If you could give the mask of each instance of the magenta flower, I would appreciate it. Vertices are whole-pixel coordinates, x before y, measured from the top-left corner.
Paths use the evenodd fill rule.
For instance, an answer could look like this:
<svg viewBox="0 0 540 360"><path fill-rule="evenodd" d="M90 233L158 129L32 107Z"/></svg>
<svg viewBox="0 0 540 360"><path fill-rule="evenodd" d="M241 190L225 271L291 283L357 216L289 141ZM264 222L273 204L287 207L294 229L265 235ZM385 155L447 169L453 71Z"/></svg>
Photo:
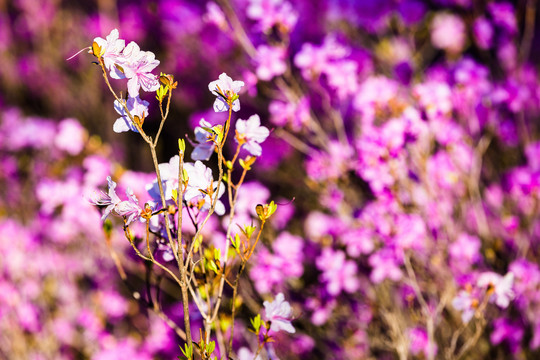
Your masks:
<svg viewBox="0 0 540 360"><path fill-rule="evenodd" d="M228 101L232 101L232 110L236 112L240 110L240 103L238 99L238 95L241 89L244 85L244 81L233 81L226 73L222 73L217 80L211 82L208 86L209 90L217 97L213 105L214 112L220 112L227 111L229 108Z"/></svg>
<svg viewBox="0 0 540 360"><path fill-rule="evenodd" d="M269 136L269 132L268 128L260 125L260 119L258 115L252 115L247 120L243 120L239 119L236 123L236 130L237 134L235 140L238 142L242 141L245 142L244 149L248 151L251 155L256 156L260 156L262 152L262 148L259 144L265 141L265 139Z"/></svg>
<svg viewBox="0 0 540 360"><path fill-rule="evenodd" d="M265 314L266 320L271 322L270 330L277 332L281 330L291 333L295 333L295 329L291 323L292 310L290 304L284 300L284 296L283 293L279 293L272 302L265 301L263 304L265 308Z"/></svg>
<svg viewBox="0 0 540 360"><path fill-rule="evenodd" d="M137 97L139 94L139 90L142 86L143 90L148 92L155 91L160 87L157 75L151 74L152 70L159 65L160 61L155 59L155 55L151 52L147 51L141 51L139 47L135 42L132 42L127 45L122 54L122 58L119 64L123 69L125 77L128 78L128 92L130 97Z"/></svg>
<svg viewBox="0 0 540 360"><path fill-rule="evenodd" d="M121 56L120 52L124 49L125 45L125 40L119 39L119 33L117 29L113 29L109 35L104 39L97 36L94 40L101 48L101 56L103 59L105 66L112 74L115 68L115 64L120 57ZM94 54L97 56L98 54Z"/></svg>
<svg viewBox="0 0 540 360"><path fill-rule="evenodd" d="M116 111L121 117L117 119L113 126L113 130L117 133L125 132L130 130L138 133L137 127L133 123L127 114L122 104L118 100L114 100L114 107ZM127 107L132 116L137 116L142 120L148 116L148 107L149 103L145 100L141 100L139 96L134 97L129 97L126 103L126 107Z"/></svg>
<svg viewBox="0 0 540 360"><path fill-rule="evenodd" d="M286 49L282 47L260 45L257 49L257 53L255 59L257 66L256 73L259 79L266 81L271 80L274 76L278 76L284 73L287 69L287 65L285 61L286 55Z"/></svg>
<svg viewBox="0 0 540 360"><path fill-rule="evenodd" d="M360 285L357 275L358 268L355 262L350 260L346 260L345 252L339 250L335 251L330 248L325 248L322 253L321 256L316 259L316 267L322 271L321 279L326 283L326 289L330 295L337 296L343 291L350 293L357 291Z"/></svg>

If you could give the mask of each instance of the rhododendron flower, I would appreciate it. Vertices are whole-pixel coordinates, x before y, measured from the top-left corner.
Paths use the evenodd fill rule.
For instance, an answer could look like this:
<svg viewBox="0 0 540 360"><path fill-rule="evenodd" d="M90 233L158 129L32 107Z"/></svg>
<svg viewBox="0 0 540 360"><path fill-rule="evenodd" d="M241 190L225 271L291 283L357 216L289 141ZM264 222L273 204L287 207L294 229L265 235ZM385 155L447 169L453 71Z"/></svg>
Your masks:
<svg viewBox="0 0 540 360"><path fill-rule="evenodd" d="M109 175L107 178L108 184L108 193L106 194L103 192L95 193L90 200L92 204L100 206L106 206L102 216L102 221L106 219L108 215L112 212L116 205L120 203L121 201L115 191L117 184L113 181Z"/></svg>
<svg viewBox="0 0 540 360"><path fill-rule="evenodd" d="M137 128L131 120L127 114L123 106L118 100L114 100L114 107L116 111L121 117L116 120L113 126L113 130L118 133L129 131L138 132ZM134 97L130 97L126 102L126 106L133 117L137 116L142 120L148 116L148 102L140 99L139 96Z"/></svg>
<svg viewBox="0 0 540 360"><path fill-rule="evenodd" d="M215 198L215 192L217 189L218 181L213 181L212 170L204 165L201 161L196 161L195 164L191 163L185 163L184 168L188 175L188 184L187 189L184 195L184 200L189 203L198 204L200 211L206 211L210 209L212 200ZM218 199L225 193L225 186L222 182L219 189L218 198L215 205L215 213L222 216L225 212L225 208L223 203ZM209 194L211 194L212 199L210 198Z"/></svg>
<svg viewBox="0 0 540 360"><path fill-rule="evenodd" d="M279 293L272 302L265 301L263 304L265 308L265 312L266 320L271 322L270 330L277 332L281 330L286 331L290 333L295 333L295 329L291 323L292 310L290 304L284 300L284 297L283 293Z"/></svg>
<svg viewBox="0 0 540 360"><path fill-rule="evenodd" d="M138 204L138 201L132 190L128 188L126 191L126 195L128 196L128 200L122 202L115 191L117 185L110 177L107 177L109 190L107 195L103 192L95 193L90 200L92 204L100 206L107 206L104 211L102 216L102 220L105 220L111 212L126 218L126 224L128 225L135 220L140 214L142 210Z"/></svg>
<svg viewBox="0 0 540 360"><path fill-rule="evenodd" d="M471 296L471 293L465 290L461 290L458 294L452 301L452 306L457 310L462 312L461 318L464 323L468 323L472 318L476 310L475 307L479 302Z"/></svg>
<svg viewBox="0 0 540 360"><path fill-rule="evenodd" d="M128 225L137 219L140 215L142 211L141 207L138 204L138 200L135 196L129 187L126 191L126 195L128 196L128 200L120 202L114 209L114 210L118 215L126 218L126 225Z"/></svg>
<svg viewBox="0 0 540 360"><path fill-rule="evenodd" d="M240 90L244 85L244 81L233 81L226 73L222 73L217 80L211 82L208 86L209 90L217 97L213 105L214 112L221 112L229 110L229 106L228 102L232 100L232 110L236 112L240 110L240 103L237 97Z"/></svg>
<svg viewBox="0 0 540 360"><path fill-rule="evenodd" d="M113 29L109 35L104 39L97 36L94 40L101 48L101 56L103 58L104 64L107 69L112 72L114 70L115 64L120 56L120 52L124 49L125 45L125 40L119 39L119 33L117 29ZM100 54L95 54L96 56L100 55Z"/></svg>
<svg viewBox="0 0 540 360"><path fill-rule="evenodd" d="M203 119L201 119L198 127L194 129L196 145L191 155L192 160L202 160L206 161L210 158L214 151L215 145L211 138L211 134L204 128L210 128L213 126L211 124Z"/></svg>
<svg viewBox="0 0 540 360"><path fill-rule="evenodd" d="M257 53L255 59L257 66L256 73L259 79L267 81L271 80L274 76L278 76L284 73L287 69L287 65L285 61L286 53L286 49L282 47L276 47L261 45L257 49Z"/></svg>
<svg viewBox="0 0 540 360"><path fill-rule="evenodd" d="M490 299L490 301L494 301L496 305L502 308L506 308L515 295L512 289L513 284L514 280L514 274L511 272L508 273L503 277L496 273L492 272L485 272L480 275L477 281L477 286L481 288L493 287L493 294Z"/></svg>
<svg viewBox="0 0 540 360"><path fill-rule="evenodd" d="M157 75L151 74L151 71L160 64L160 61L155 59L155 55L149 51L141 51L139 47L135 42L132 42L127 45L122 54L123 55L119 64L122 68L125 76L128 80L128 92L130 97L137 97L141 86L143 90L149 92L155 91L160 87Z"/></svg>
<svg viewBox="0 0 540 360"><path fill-rule="evenodd" d="M269 132L268 128L260 125L260 119L258 115L252 115L247 120L243 120L239 119L236 123L236 130L237 134L235 138L236 142L245 142L244 148L253 156L260 156L262 152L262 148L259 144L263 142L269 136Z"/></svg>

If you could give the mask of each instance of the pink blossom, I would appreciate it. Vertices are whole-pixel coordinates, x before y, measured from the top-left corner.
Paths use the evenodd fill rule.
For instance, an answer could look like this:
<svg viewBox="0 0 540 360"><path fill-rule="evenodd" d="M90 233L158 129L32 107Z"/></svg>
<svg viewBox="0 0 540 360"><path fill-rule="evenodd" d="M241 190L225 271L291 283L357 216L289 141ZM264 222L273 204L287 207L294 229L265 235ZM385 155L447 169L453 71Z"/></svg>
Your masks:
<svg viewBox="0 0 540 360"><path fill-rule="evenodd" d="M78 121L74 119L65 119L60 122L58 132L54 139L54 143L57 148L65 151L71 155L76 155L80 153L84 147L87 136L86 131Z"/></svg>
<svg viewBox="0 0 540 360"><path fill-rule="evenodd" d="M257 49L257 53L255 57L255 61L257 65L256 73L259 79L266 81L270 80L274 77L282 74L287 70L287 65L285 61L286 53L286 49L282 47L260 45Z"/></svg>
<svg viewBox="0 0 540 360"><path fill-rule="evenodd" d="M157 75L151 74L152 70L159 65L159 61L155 59L155 55L151 52L147 51L141 51L139 47L135 42L132 42L127 45L122 54L119 64L123 69L125 77L129 79L127 84L129 96L133 98L137 97L139 94L139 90L142 86L142 90L149 92L155 91L160 87Z"/></svg>

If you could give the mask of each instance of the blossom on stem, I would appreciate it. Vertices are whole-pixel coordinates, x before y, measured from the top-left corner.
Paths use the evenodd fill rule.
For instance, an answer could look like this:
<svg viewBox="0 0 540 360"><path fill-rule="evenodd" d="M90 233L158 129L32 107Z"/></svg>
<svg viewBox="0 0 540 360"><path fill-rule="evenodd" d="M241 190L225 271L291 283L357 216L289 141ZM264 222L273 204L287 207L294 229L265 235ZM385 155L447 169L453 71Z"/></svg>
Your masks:
<svg viewBox="0 0 540 360"><path fill-rule="evenodd" d="M269 130L265 127L260 125L260 119L258 115L252 115L246 120L239 119L236 123L236 134L235 141L241 144L245 144L244 147L251 155L256 156L260 156L262 152L262 148L259 144L265 141L269 134Z"/></svg>
<svg viewBox="0 0 540 360"><path fill-rule="evenodd" d="M183 168L184 168L188 176L188 183L186 191L184 195L184 200L189 203L196 205L201 211L208 211L211 207L212 199L214 199L219 181L213 181L212 170L204 165L201 161L197 161L194 163L185 163ZM225 214L225 208L223 203L218 199L225 193L225 185L221 183L214 210L216 214L221 215Z"/></svg>
<svg viewBox="0 0 540 360"><path fill-rule="evenodd" d="M93 54L99 56L103 59L105 67L112 73L115 67L115 64L121 55L120 52L124 49L125 45L125 40L119 39L119 33L117 29L113 29L109 35L105 39L98 37L95 38L94 41L101 49L101 54Z"/></svg>
<svg viewBox="0 0 540 360"><path fill-rule="evenodd" d="M226 73L222 73L217 80L211 82L208 86L209 90L217 97L213 105L214 112L221 112L229 110L229 103L232 103L232 110L236 112L240 110L240 103L238 99L238 94L240 90L244 85L244 81L233 81Z"/></svg>
<svg viewBox="0 0 540 360"><path fill-rule="evenodd" d="M277 332L281 330L286 331L290 333L295 333L295 329L291 323L292 310L290 304L284 300L284 297L283 293L279 293L272 302L265 301L263 304L265 308L265 315L267 321L271 322L270 330Z"/></svg>
<svg viewBox="0 0 540 360"><path fill-rule="evenodd" d="M118 215L126 218L126 225L128 225L137 219L141 215L142 210L138 203L138 199L135 196L129 187L126 191L126 195L128 196L128 200L120 202L114 209L114 210Z"/></svg>
<svg viewBox="0 0 540 360"><path fill-rule="evenodd" d="M120 203L121 201L115 191L117 184L113 181L109 175L107 178L108 184L108 193L106 194L103 192L95 192L90 200L92 204L100 206L106 206L102 216L102 221L106 219L108 215L112 212L116 205Z"/></svg>
<svg viewBox="0 0 540 360"><path fill-rule="evenodd" d="M128 92L130 97L137 97L141 86L143 90L149 92L155 91L160 87L158 77L150 72L161 63L160 61L155 59L154 53L147 51L141 51L139 47L135 42L131 42L125 48L120 59L119 64L123 70L124 76L128 79Z"/></svg>
<svg viewBox="0 0 540 360"><path fill-rule="evenodd" d="M126 225L128 225L137 219L140 215L142 211L141 207L138 204L138 200L130 188L126 189L126 194L129 200L121 201L115 191L117 184L108 176L107 178L109 190L107 195L103 192L95 193L90 200L92 204L100 206L106 206L102 216L102 220L105 220L111 212L126 219Z"/></svg>
<svg viewBox="0 0 540 360"><path fill-rule="evenodd" d="M195 141L197 142L191 155L192 160L202 160L207 161L211 156L214 151L215 145L211 138L211 133L204 128L210 128L213 126L204 119L201 119L198 127L194 128L195 137Z"/></svg>
<svg viewBox="0 0 540 360"><path fill-rule="evenodd" d="M116 120L113 126L113 130L118 133L129 131L138 132L137 128L131 120L128 115L123 105L116 99L114 102L114 107L116 111L121 117ZM141 125L144 118L148 116L148 102L140 99L138 95L135 97L130 97L126 102L126 106L129 111L133 117L138 117L141 121Z"/></svg>

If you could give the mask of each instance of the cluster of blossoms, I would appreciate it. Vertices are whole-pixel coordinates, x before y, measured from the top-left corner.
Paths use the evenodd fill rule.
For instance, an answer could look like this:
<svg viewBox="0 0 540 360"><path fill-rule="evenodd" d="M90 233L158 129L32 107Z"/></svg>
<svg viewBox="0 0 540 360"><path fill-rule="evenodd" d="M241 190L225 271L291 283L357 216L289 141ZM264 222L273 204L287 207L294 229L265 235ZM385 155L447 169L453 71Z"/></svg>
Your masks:
<svg viewBox="0 0 540 360"><path fill-rule="evenodd" d="M146 224L155 241L153 256L172 270L177 253L168 241L182 230L184 237L205 239L196 251L207 272L192 274L200 286L207 279L216 284L221 270L236 271L253 242L248 240L252 225L260 226L265 204L273 197L281 205L265 224L265 231L245 268L246 277L239 282L233 343L235 358L346 359L377 357L463 358L467 356L537 358L540 350L539 184L540 174L540 80L532 59L538 58L534 2L447 0L390 0L342 1L232 0L226 5L212 1L158 0L150 11L145 4L127 0L118 15L123 35L140 43L151 42L163 57L161 65L182 81L171 97L171 114L191 114L189 124L194 131L190 163L164 149L160 156L171 160L158 165L161 184L153 174L104 172L93 184L101 183L109 174L123 190L117 193L111 179L108 193L97 194L93 201L110 213L124 217L137 251L145 251ZM35 41L36 54L27 52L21 39L61 29L61 24L38 20L30 1L17 1L18 13L6 18L13 29L3 30L19 42L0 37L0 47L18 50L1 52L0 87L26 85L30 94L55 110L84 115L77 107L92 110L91 119L115 119L111 106L97 106L100 91L86 91L88 106L73 106L70 83L60 65L53 67L55 56L64 58L83 41L75 36L51 55L49 42ZM114 102L119 117L112 130L140 132L150 106L140 91L159 91L163 83L151 73L158 63L154 55L122 40L116 30L104 39L95 38L94 55L101 57L108 77L127 80L127 99ZM238 182L241 174L216 173L216 158L232 159L236 156L250 170L238 192L233 214L228 199L229 181ZM44 145L44 138L56 138L55 131L43 129L30 139L20 135L34 133L38 122L12 129L7 148L18 141ZM115 15L105 11L83 18L90 33L103 33L115 26ZM215 303L213 292L192 297L189 310L195 322ZM184 121L175 121L162 135L162 141L173 142L185 132ZM249 337L250 321L266 299L264 321L257 322L258 338ZM180 325L183 318L178 293L165 312ZM223 142L227 112L239 117L228 124L235 141ZM59 239L75 235L61 226L53 227ZM54 19L55 5L49 2L39 9ZM47 215L53 219L67 202L49 208ZM56 143L77 153L76 145L60 138ZM43 200L49 191L72 188L50 186L40 188ZM68 64L83 74L81 57ZM46 95L42 92L52 75L57 80ZM58 131L69 133L74 124L62 122ZM5 200L16 207L19 202L10 191ZM268 335L275 340L257 351ZM46 53L48 66L37 66ZM220 310L235 308L227 300ZM8 54L26 54L14 61Z"/></svg>

